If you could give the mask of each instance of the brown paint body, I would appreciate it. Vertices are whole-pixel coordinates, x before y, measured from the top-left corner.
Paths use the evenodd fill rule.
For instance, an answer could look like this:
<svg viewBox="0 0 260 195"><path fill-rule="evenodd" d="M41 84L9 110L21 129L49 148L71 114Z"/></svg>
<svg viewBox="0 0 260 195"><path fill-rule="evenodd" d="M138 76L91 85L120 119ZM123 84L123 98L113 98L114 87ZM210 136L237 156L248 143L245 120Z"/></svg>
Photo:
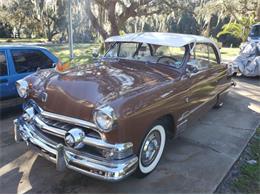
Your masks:
<svg viewBox="0 0 260 195"><path fill-rule="evenodd" d="M156 120L166 115L171 116L174 122L173 128L174 134L181 130L180 125L186 120L192 120L198 116L207 109L207 105L213 106L217 100L217 95L230 87L230 81L227 76L227 70L225 66L220 64L219 65L200 72L195 75L188 77L185 72L185 64L180 71L164 65L121 59L119 60L108 60L94 64L76 67L63 74L58 73L53 70L48 70L37 72L25 79L33 84L29 98L33 99L39 104L41 108L47 111L93 122L93 110L100 105L109 105L114 108L117 118L115 128L110 132L105 134L107 141L111 143L117 143L132 142L134 145L134 152L138 152L141 142L147 131ZM39 95L42 91L48 94L47 101L43 103Z"/></svg>

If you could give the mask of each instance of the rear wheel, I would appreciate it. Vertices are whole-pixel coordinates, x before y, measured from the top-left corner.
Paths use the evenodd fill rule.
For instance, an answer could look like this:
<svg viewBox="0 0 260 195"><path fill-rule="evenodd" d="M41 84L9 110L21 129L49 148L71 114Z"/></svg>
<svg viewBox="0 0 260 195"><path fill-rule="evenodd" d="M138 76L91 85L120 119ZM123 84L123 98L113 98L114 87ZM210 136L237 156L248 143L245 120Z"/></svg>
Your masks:
<svg viewBox="0 0 260 195"><path fill-rule="evenodd" d="M219 103L215 104L214 108L216 109L220 109L223 105L223 102L217 102Z"/></svg>
<svg viewBox="0 0 260 195"><path fill-rule="evenodd" d="M218 95L217 102L214 106L213 108L218 109L219 109L223 106L223 102L221 98L220 99L220 95Z"/></svg>
<svg viewBox="0 0 260 195"><path fill-rule="evenodd" d="M143 141L139 152L138 167L137 174L139 177L143 177L149 174L155 169L159 162L163 153L165 145L166 139L166 125L162 122L158 122L150 129Z"/></svg>

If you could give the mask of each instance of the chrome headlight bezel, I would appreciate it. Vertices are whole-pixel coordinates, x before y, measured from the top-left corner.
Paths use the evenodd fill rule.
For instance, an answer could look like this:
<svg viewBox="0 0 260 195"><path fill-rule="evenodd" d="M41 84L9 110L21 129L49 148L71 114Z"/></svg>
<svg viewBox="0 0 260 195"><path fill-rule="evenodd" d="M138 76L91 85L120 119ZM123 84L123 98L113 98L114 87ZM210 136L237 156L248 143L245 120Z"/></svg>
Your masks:
<svg viewBox="0 0 260 195"><path fill-rule="evenodd" d="M17 81L16 82L16 87L18 94L21 98L24 98L28 97L29 87L29 86L28 82L22 79Z"/></svg>
<svg viewBox="0 0 260 195"><path fill-rule="evenodd" d="M102 132L110 132L112 130L116 120L116 115L115 117L114 109L110 106L106 106L108 105L96 108L93 115L93 120L98 129Z"/></svg>

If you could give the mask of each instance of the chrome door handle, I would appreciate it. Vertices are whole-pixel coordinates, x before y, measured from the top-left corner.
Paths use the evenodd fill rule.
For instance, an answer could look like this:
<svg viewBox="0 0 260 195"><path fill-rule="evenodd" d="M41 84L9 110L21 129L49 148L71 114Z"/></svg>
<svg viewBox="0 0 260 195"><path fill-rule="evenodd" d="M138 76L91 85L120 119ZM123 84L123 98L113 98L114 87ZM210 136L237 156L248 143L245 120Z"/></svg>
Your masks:
<svg viewBox="0 0 260 195"><path fill-rule="evenodd" d="M8 79L0 79L0 83L8 83Z"/></svg>

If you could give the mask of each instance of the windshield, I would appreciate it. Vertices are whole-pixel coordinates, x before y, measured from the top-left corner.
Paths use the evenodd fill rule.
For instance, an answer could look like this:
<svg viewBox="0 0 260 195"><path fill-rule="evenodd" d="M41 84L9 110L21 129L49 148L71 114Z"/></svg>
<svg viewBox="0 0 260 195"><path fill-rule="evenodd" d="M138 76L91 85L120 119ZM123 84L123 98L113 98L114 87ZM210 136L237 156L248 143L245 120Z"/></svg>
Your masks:
<svg viewBox="0 0 260 195"><path fill-rule="evenodd" d="M158 63L175 67L175 68L179 68L181 66L185 53L185 47L173 47L157 45L151 45L146 43L124 42L119 42L121 43L116 43L112 44L112 45L104 57L107 58L116 58L132 60L136 60L145 62Z"/></svg>
<svg viewBox="0 0 260 195"><path fill-rule="evenodd" d="M253 26L249 36L252 37L260 37L260 25L255 25L257 26Z"/></svg>

